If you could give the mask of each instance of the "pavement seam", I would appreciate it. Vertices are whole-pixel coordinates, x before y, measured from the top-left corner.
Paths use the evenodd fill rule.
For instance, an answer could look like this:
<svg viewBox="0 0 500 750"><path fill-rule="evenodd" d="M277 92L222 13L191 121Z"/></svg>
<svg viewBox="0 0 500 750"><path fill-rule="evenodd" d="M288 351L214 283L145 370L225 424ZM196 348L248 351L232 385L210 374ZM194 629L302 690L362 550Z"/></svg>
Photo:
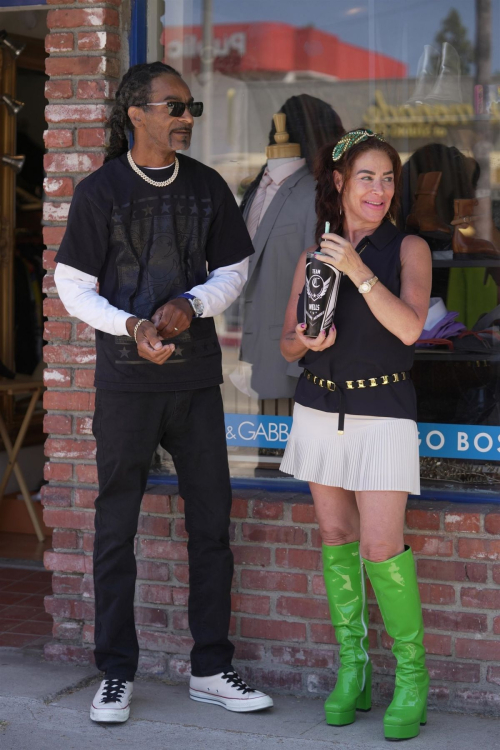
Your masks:
<svg viewBox="0 0 500 750"><path fill-rule="evenodd" d="M102 678L98 673L97 675L91 675L81 679L76 683L65 687L41 699L44 704L48 705L60 698L64 696L70 695L83 689L95 683L100 682Z"/></svg>
<svg viewBox="0 0 500 750"><path fill-rule="evenodd" d="M301 736L303 736L308 732L323 724L325 720L324 719L320 719L314 726L304 730L300 735Z"/></svg>

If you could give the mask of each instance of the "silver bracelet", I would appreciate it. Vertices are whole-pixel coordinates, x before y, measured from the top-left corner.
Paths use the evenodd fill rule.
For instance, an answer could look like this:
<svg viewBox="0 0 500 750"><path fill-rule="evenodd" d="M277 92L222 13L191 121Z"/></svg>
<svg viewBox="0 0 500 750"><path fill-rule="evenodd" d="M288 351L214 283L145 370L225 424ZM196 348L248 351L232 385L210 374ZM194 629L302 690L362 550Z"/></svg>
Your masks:
<svg viewBox="0 0 500 750"><path fill-rule="evenodd" d="M133 331L133 336L136 343L137 343L137 333L140 326L143 322L150 322L146 319L140 319L136 324Z"/></svg>

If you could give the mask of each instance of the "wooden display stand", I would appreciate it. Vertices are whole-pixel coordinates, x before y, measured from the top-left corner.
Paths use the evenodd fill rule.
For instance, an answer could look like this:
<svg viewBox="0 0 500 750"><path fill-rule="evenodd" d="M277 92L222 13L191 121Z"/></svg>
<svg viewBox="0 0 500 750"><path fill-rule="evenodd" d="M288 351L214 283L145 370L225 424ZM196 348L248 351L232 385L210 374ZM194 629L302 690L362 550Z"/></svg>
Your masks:
<svg viewBox="0 0 500 750"><path fill-rule="evenodd" d="M277 113L273 115L276 132L274 135L275 144L266 147L266 158L271 159L285 158L290 159L296 157L301 157L301 149L299 144L289 142L289 135L286 129L286 115L282 113Z"/></svg>
<svg viewBox="0 0 500 750"><path fill-rule="evenodd" d="M40 542L44 541L45 537L35 510L31 496L17 459L20 450L42 391L43 385L42 381L36 381L20 376L13 380L0 377L0 395L4 394L11 396L27 393L32 393L31 398L16 439L14 445L12 445L6 425L0 412L0 435L5 446L9 459L3 476L0 482L0 504L10 477L13 471L14 472L29 515L37 537Z"/></svg>

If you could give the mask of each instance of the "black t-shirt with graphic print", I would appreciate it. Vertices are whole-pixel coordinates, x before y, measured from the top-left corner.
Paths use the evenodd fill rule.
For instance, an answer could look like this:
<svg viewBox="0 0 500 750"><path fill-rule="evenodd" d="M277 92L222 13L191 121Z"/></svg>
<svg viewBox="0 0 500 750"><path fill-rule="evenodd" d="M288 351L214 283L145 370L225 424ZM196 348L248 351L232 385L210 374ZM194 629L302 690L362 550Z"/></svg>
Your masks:
<svg viewBox="0 0 500 750"><path fill-rule="evenodd" d="M77 185L71 205L66 232L55 260L99 278L99 293L113 305L140 318L150 319L159 306L207 280L207 274L219 268L239 262L253 253L250 237L233 196L224 180L216 171L185 155L178 153L179 173L174 182L165 188L151 185L132 170L125 155L108 162ZM133 338L96 331L97 358L95 384L97 388L126 391L161 391L194 389L220 384L222 380L221 352L212 318L193 319L189 329L172 340L176 347L174 355L161 366L140 358ZM172 167L159 170L142 170L156 181L163 181L172 175Z"/></svg>

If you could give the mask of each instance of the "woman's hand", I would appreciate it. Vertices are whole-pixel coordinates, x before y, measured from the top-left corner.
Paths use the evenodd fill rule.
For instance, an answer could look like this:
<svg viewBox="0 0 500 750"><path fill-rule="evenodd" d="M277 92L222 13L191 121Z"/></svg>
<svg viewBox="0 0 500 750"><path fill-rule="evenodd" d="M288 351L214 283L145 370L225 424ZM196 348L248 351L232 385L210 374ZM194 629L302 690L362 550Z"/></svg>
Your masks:
<svg viewBox="0 0 500 750"><path fill-rule="evenodd" d="M328 334L324 331L321 331L319 335L315 338L306 336L304 333L307 327L305 323L297 325L295 329L295 335L298 342L308 349L315 351L322 351L332 346L335 342L337 334L336 328L333 324Z"/></svg>
<svg viewBox="0 0 500 750"><path fill-rule="evenodd" d="M358 253L349 241L338 235L333 233L322 234L322 241L320 245L322 253L317 255L322 261L331 265L351 278L365 275L363 272L365 267Z"/></svg>

